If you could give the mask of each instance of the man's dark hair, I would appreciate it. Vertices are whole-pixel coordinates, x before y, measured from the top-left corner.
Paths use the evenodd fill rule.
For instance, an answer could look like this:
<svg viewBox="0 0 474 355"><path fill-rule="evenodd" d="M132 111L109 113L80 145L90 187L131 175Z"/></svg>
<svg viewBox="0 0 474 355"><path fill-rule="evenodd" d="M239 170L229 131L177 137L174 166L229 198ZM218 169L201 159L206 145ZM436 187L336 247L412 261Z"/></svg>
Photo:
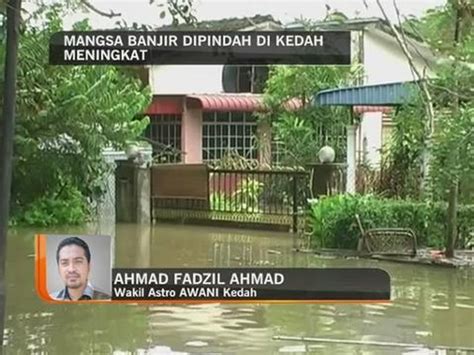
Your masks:
<svg viewBox="0 0 474 355"><path fill-rule="evenodd" d="M66 246L71 245L76 245L83 248L88 263L90 263L91 255L89 247L87 243L83 240L77 237L69 237L64 239L58 244L56 255L57 263L59 263L59 254L61 249Z"/></svg>

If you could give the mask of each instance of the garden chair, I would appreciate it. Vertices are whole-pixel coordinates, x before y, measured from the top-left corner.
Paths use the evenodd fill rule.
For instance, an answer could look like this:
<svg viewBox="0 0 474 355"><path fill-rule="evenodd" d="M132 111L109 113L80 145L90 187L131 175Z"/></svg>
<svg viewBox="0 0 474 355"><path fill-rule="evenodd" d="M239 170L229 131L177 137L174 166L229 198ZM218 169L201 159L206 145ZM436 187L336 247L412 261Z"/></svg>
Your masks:
<svg viewBox="0 0 474 355"><path fill-rule="evenodd" d="M358 251L365 251L372 255L408 255L413 257L416 256L417 248L416 236L412 229L404 228L377 228L365 230L358 214L355 215L361 233L361 237L359 240Z"/></svg>

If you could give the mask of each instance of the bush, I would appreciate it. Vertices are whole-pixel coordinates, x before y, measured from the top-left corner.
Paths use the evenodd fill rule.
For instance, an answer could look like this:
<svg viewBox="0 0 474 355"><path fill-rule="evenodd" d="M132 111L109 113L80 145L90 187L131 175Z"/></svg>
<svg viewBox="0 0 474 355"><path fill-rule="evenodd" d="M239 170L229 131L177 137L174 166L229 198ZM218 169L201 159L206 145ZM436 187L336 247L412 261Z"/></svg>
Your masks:
<svg viewBox="0 0 474 355"><path fill-rule="evenodd" d="M263 190L264 184L254 179L248 178L239 182L238 189L229 196L222 192L215 192L211 194L210 199L211 211L228 211L237 212L258 213L262 212L259 207L259 200Z"/></svg>
<svg viewBox="0 0 474 355"><path fill-rule="evenodd" d="M41 226L43 227L57 225L77 225L85 222L88 216L88 209L83 195L75 187L67 187L59 195L53 196L46 196L38 198L30 204L13 218L13 224L36 226Z"/></svg>
<svg viewBox="0 0 474 355"><path fill-rule="evenodd" d="M425 203L417 201L379 198L371 195L359 196L340 195L325 198L311 204L309 214L309 223L311 230L311 236L312 246L318 248L329 248L356 249L361 234L355 217L356 213L360 216L364 229L377 228L411 228L416 234L418 246L442 247L446 232L446 205L439 203ZM474 229L474 205L466 205L459 208L458 219L460 241L467 242L468 236Z"/></svg>

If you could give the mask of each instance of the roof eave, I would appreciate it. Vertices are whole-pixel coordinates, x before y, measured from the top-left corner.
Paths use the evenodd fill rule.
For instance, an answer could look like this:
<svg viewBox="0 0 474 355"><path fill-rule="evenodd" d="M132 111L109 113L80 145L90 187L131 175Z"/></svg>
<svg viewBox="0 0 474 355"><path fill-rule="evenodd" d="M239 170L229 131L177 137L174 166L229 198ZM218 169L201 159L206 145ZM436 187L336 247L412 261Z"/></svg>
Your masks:
<svg viewBox="0 0 474 355"><path fill-rule="evenodd" d="M346 106L397 106L402 105L408 102L410 97L410 90L416 82L410 81L408 82L403 82L383 84L358 86L324 90L319 92L313 96L313 105Z"/></svg>

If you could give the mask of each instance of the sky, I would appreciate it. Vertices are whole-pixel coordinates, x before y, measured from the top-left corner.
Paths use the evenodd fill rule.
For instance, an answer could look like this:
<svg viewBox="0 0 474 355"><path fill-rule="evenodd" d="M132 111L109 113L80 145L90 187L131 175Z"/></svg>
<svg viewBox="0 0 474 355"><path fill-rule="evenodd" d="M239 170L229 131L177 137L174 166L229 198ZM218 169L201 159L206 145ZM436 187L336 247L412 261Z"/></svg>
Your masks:
<svg viewBox="0 0 474 355"><path fill-rule="evenodd" d="M284 23L291 22L298 18L322 19L326 13L326 4L332 9L340 11L351 17L383 17L375 0L247 0L194 0L195 15L199 21L236 17L250 17L258 14L263 15L270 15ZM159 14L161 10L154 5L149 5L149 0L120 0L116 1L106 0L89 0L93 5L107 12L111 9L115 12L121 13L123 18L129 23L148 24L157 27L168 23L169 19L160 19ZM420 16L428 9L445 4L446 0L396 0L402 16ZM115 27L116 19L109 19L91 13L87 15L93 27L102 29ZM389 16L395 21L396 17L392 0L380 0ZM78 13L65 19L65 24L68 28L74 22L85 17L84 13ZM159 2L165 0L155 0Z"/></svg>

